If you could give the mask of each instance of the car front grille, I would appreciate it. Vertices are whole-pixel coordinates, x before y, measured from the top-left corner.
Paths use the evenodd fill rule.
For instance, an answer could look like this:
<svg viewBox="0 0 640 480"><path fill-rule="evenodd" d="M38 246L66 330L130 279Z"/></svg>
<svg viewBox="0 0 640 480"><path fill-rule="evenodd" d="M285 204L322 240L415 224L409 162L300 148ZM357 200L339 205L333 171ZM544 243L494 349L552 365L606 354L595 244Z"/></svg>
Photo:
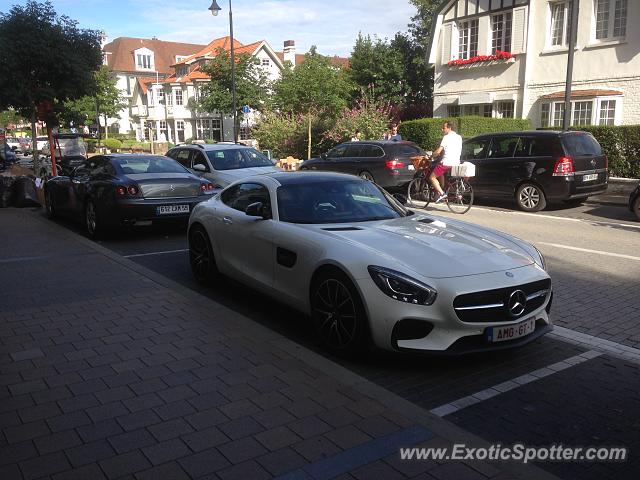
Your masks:
<svg viewBox="0 0 640 480"><path fill-rule="evenodd" d="M551 280L548 279L521 285L460 295L453 302L454 309L459 319L464 322L476 323L491 322L505 322L512 321L522 318L541 307L551 292ZM518 307L515 305L518 296L517 291L523 292L526 299L522 308L516 308L512 311L509 307ZM510 305L510 297L512 300Z"/></svg>

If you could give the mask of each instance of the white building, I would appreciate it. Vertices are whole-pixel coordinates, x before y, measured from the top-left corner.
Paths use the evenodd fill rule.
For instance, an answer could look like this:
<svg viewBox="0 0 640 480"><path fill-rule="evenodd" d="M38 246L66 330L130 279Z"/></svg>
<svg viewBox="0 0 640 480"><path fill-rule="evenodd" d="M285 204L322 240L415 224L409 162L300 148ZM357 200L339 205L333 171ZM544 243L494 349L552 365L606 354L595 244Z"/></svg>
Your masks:
<svg viewBox="0 0 640 480"><path fill-rule="evenodd" d="M441 3L434 25L429 60L435 67L434 102L434 117L466 115L529 118L534 127L563 125L564 93L568 53L568 28L569 8L576 2L579 12L573 73L571 125L605 125L640 124L640 29L635 29L633 20L640 20L640 0L449 0Z"/></svg>

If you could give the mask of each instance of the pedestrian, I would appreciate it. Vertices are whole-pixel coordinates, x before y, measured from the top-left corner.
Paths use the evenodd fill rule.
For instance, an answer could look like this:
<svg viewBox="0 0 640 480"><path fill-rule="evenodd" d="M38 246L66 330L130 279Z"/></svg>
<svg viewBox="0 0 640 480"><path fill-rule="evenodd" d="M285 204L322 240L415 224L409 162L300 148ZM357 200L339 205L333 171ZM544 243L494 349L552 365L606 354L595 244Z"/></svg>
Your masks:
<svg viewBox="0 0 640 480"><path fill-rule="evenodd" d="M384 139L386 140L393 141L400 141L402 140L402 136L398 132L398 125L396 124L392 124L389 132L385 135Z"/></svg>
<svg viewBox="0 0 640 480"><path fill-rule="evenodd" d="M362 140L361 139L361 134L360 130L356 130L354 135L352 136L350 141L354 142Z"/></svg>
<svg viewBox="0 0 640 480"><path fill-rule="evenodd" d="M445 121L442 127L442 131L444 135L440 145L433 153L433 157L440 157L440 160L433 170L429 178L430 182L438 195L436 203L442 202L446 197L440 182L440 178L444 179L444 174L454 166L460 164L460 159L462 148L462 137L455 132L453 122L449 121Z"/></svg>

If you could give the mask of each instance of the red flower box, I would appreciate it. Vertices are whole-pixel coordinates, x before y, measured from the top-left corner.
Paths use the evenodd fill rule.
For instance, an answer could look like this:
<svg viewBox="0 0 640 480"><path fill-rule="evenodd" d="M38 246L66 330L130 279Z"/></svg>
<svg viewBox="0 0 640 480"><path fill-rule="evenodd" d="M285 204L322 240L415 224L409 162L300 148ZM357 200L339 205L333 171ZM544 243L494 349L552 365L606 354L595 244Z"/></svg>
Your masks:
<svg viewBox="0 0 640 480"><path fill-rule="evenodd" d="M455 66L466 65L468 64L489 61L506 60L514 58L514 55L508 52L497 50L496 54L490 55L485 55L475 56L468 59L451 60L446 65Z"/></svg>

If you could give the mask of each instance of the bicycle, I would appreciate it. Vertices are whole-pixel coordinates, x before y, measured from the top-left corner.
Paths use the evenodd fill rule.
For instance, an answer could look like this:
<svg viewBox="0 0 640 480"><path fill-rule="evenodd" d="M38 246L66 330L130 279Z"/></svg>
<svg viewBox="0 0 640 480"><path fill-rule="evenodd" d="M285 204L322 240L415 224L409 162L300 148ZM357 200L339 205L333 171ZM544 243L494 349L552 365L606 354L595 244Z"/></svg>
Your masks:
<svg viewBox="0 0 640 480"><path fill-rule="evenodd" d="M451 213L464 214L472 207L474 196L472 187L464 177L446 175L445 180L445 186L444 191L446 195L445 202ZM425 167L418 169L413 180L409 183L407 193L407 200L409 205L414 208L426 208L431 201L435 201L437 193L432 187L429 181L429 177L435 167L435 162L432 162ZM414 202L423 202L422 207Z"/></svg>

